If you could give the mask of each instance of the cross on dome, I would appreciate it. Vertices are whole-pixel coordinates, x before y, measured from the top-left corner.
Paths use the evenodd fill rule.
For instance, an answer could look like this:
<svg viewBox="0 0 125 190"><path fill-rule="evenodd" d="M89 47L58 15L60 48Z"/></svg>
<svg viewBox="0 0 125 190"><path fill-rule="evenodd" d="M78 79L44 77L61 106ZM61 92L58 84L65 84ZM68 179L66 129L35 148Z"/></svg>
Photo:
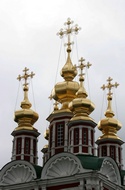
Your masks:
<svg viewBox="0 0 125 190"><path fill-rule="evenodd" d="M111 77L108 77L107 82L108 80L108 84L107 85L103 84L103 86L101 88L104 90L107 88L109 92L108 93L107 95L110 96L112 95L111 89L114 87L116 88L120 85L116 82L114 84L110 82L113 80Z"/></svg>
<svg viewBox="0 0 125 190"><path fill-rule="evenodd" d="M69 17L67 20L68 21L63 24L69 26L65 29L61 29L59 30L61 31L56 34L59 35L61 37L63 37L65 34L68 35L72 34L74 31L76 35L81 28L79 27L77 26L79 25L72 26L71 28L71 24L75 23L72 21L71 20Z"/></svg>
<svg viewBox="0 0 125 190"><path fill-rule="evenodd" d="M82 56L80 60L79 59L80 65L76 67L79 68L81 71L82 72L78 75L81 77L84 75L83 70L85 67L88 68L93 64L88 63L90 62L84 63L85 60Z"/></svg>
<svg viewBox="0 0 125 190"><path fill-rule="evenodd" d="M24 78L24 84L22 84L26 87L28 85L27 80L30 76L32 79L35 74L32 72L29 74L27 73L29 70L26 66L23 71L24 73L24 75L20 76L22 75L18 75L18 78L17 78L20 82L22 78L23 80Z"/></svg>
<svg viewBox="0 0 125 190"><path fill-rule="evenodd" d="M107 98L108 102L107 110L105 114L106 117L113 117L114 115L114 114L111 107L112 96L113 92L112 94L111 90L113 87L117 88L119 84L116 82L114 84L110 82L113 80L111 77L108 77L107 82L108 80L108 84L106 86L104 83L102 87L101 87L104 91L107 87L108 91L107 96L108 94Z"/></svg>
<svg viewBox="0 0 125 190"><path fill-rule="evenodd" d="M85 67L89 68L92 64L91 65L88 61L86 65L84 62L85 60L82 56L80 60L79 59L80 65L77 67L80 68L82 71L84 67Z"/></svg>
<svg viewBox="0 0 125 190"><path fill-rule="evenodd" d="M33 105L29 102L28 95L28 89L29 91L28 84L30 83L27 83L27 79L29 78L33 78L34 74L35 75L32 71L30 74L28 72L29 70L26 66L23 71L24 73L25 74L21 76L20 74L17 79L20 81L22 80L20 79L24 79L24 85L23 83L24 89L23 87L24 95L24 99L21 103L21 107L24 108L30 109L29 108Z"/></svg>
<svg viewBox="0 0 125 190"><path fill-rule="evenodd" d="M66 20L68 21L63 24L68 26L66 27L68 28L63 29L59 29L61 30L56 34L60 36L61 39L64 35L67 35L68 37L68 41L66 45L68 46L67 51L67 52L71 52L71 47L69 47L73 44L70 39L70 35L73 33L77 34L78 32L81 28L77 26L79 25L71 26L72 23L73 25L73 20L72 22L70 18L69 18Z"/></svg>

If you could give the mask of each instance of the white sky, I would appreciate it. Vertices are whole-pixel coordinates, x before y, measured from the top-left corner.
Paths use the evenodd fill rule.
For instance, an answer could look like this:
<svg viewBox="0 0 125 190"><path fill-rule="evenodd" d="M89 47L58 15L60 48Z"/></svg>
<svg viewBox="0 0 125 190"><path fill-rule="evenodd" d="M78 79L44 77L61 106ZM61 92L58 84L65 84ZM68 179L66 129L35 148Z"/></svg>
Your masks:
<svg viewBox="0 0 125 190"><path fill-rule="evenodd" d="M96 108L92 116L97 123L103 116L105 110L106 100L103 107L103 93L100 87L105 83L106 85L106 80L110 75L113 79L113 82L117 82L121 85L115 90L114 106L113 109L116 114L116 118L120 120L122 124L122 128L118 133L124 142L125 140L125 119L124 115L125 111L125 104L124 100L125 96L125 77L124 73L125 67L125 13L124 9L125 5L125 0L52 0L20 0L0 0L0 86L1 90L0 97L0 147L1 153L0 168L5 164L10 161L12 148L12 138L11 133L17 125L13 120L15 110L19 109L20 103L23 100L22 89L21 87L19 91L19 96L17 100L19 82L16 79L19 74L22 74L22 70L27 67L36 74L32 81L33 85L33 93L31 90L31 98L29 98L36 110L39 114L39 119L35 126L41 134L38 145L39 151L39 164L42 165L42 155L40 151L47 142L44 139L43 134L48 124L46 120L50 111L51 102L48 98L54 85L55 81L63 81L60 77L60 70L65 63L63 46L61 52L60 61L58 61L61 41L56 34L63 26L69 16L74 22L74 23L79 25L82 29L75 39L74 50L72 55L73 61L72 59L73 64L78 64L77 58L83 57L92 63L92 67L88 71L88 84L86 88L92 101L96 104ZM96 140L101 133L97 129ZM58 74L56 79L58 63L59 65ZM125 157L125 150L123 152L123 157ZM125 149L125 145L122 147Z"/></svg>

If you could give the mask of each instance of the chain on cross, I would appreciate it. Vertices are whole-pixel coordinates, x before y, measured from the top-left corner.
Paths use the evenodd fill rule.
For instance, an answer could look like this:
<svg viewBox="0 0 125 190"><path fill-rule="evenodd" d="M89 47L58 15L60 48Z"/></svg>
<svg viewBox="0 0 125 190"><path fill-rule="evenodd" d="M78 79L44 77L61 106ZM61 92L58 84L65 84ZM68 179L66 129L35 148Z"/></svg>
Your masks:
<svg viewBox="0 0 125 190"><path fill-rule="evenodd" d="M114 86L116 89L119 85L116 81L114 84L110 82L113 80L110 76L107 80L108 82L108 84L106 86L104 83L102 87L101 87L104 91L107 87L108 91L108 95L111 96L112 94L111 90Z"/></svg>
<svg viewBox="0 0 125 190"><path fill-rule="evenodd" d="M24 79L24 84L22 84L26 87L28 85L27 80L29 77L32 78L33 78L34 74L35 75L32 71L30 74L26 73L30 70L29 69L25 67L23 71L24 73L25 74L21 76L20 74L17 79L20 81L22 80L20 79Z"/></svg>
<svg viewBox="0 0 125 190"><path fill-rule="evenodd" d="M61 39L64 35L67 35L68 37L68 41L67 45L70 50L70 45L72 44L70 40L70 35L73 33L77 34L78 32L81 28L79 27L77 26L79 25L71 26L73 24L73 20L72 22L70 18L68 18L66 23L63 24L68 26L67 27L66 29L60 29L60 31L56 34L60 36Z"/></svg>

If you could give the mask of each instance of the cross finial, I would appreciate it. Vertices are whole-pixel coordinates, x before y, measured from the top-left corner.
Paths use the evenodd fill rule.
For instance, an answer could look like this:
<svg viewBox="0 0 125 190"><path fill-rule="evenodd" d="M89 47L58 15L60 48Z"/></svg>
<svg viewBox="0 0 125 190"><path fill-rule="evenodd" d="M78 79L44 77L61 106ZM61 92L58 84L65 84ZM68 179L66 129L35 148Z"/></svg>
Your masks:
<svg viewBox="0 0 125 190"><path fill-rule="evenodd" d="M113 117L114 115L114 111L113 113L111 103L112 99L112 95L113 93L111 91L113 87L117 88L119 84L116 82L114 84L110 82L113 80L111 77L108 77L107 81L108 83L106 86L104 83L102 87L101 87L104 91L107 87L108 91L107 95L109 96L107 96L108 104L107 109L105 113L105 116L108 117Z"/></svg>
<svg viewBox="0 0 125 190"><path fill-rule="evenodd" d="M119 85L116 81L114 84L110 82L113 80L111 77L108 77L107 82L108 80L108 84L106 86L104 83L102 87L101 87L104 91L107 87L108 91L108 96L111 96L112 94L111 90L114 86L116 89Z"/></svg>
<svg viewBox="0 0 125 190"><path fill-rule="evenodd" d="M17 79L20 81L22 80L20 79L24 79L24 84L22 84L26 87L28 85L27 80L30 76L32 79L35 74L32 72L29 74L27 73L29 70L26 66L23 71L24 73L24 75L20 76L22 75L18 75Z"/></svg>
<svg viewBox="0 0 125 190"><path fill-rule="evenodd" d="M81 28L77 26L79 25L71 26L72 23L73 25L73 20L72 22L70 18L68 18L66 23L63 24L68 26L66 27L68 28L63 29L59 29L61 30L56 34L60 36L61 39L64 35L67 35L68 36L68 40L67 44L68 48L67 47L67 52L71 52L71 47L70 47L72 43L71 43L70 39L70 35L73 33L77 34L78 32Z"/></svg>
<svg viewBox="0 0 125 190"><path fill-rule="evenodd" d="M80 65L76 67L80 68L81 72L79 76L82 77L84 75L83 70L85 67L88 68L93 64L88 63L90 62L85 63L84 64L85 60L82 56L80 60L79 59Z"/></svg>

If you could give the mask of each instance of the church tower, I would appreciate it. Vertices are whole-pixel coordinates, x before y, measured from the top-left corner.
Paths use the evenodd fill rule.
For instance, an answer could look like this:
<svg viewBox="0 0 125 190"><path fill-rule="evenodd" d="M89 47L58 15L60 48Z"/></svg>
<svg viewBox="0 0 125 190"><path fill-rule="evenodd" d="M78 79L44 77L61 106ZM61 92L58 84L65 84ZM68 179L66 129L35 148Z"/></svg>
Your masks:
<svg viewBox="0 0 125 190"><path fill-rule="evenodd" d="M21 103L20 108L21 106L21 109L17 111L15 111L15 116L14 120L18 123L18 125L12 133L11 135L14 137L13 140L12 156L12 160L25 160L32 163L36 164L38 163L37 146L37 138L40 134L37 130L37 129L33 127L33 124L37 121L39 116L38 115L36 112L31 109L32 104L29 102L28 95L28 90L29 90L27 81L30 76L31 79L35 75L32 71L29 75L28 72L29 69L26 68L22 71L25 73L21 76L20 74L17 79L20 81L22 79L24 79L23 89L24 93L24 99Z"/></svg>
<svg viewBox="0 0 125 190"><path fill-rule="evenodd" d="M51 97L51 99L55 100L54 109L47 119L50 123L49 128L49 137L47 134L45 138L48 139L48 146L46 146L41 150L44 154L44 161L45 161L49 158L55 154L63 152L68 152L68 126L67 124L72 117L73 115L68 106L71 101L76 97L76 91L77 93L79 87L79 83L73 80L77 74L77 70L75 65L73 65L71 59L70 55L72 50L71 47L71 40L70 38L72 33L77 33L80 29L76 26L72 26L72 22L69 18L65 24L67 27L65 30L61 29L59 33L57 34L62 38L65 34L68 38L67 44L67 59L65 64L61 70L61 76L63 77L64 81L56 84L55 85L50 97ZM60 104L61 108L58 107L58 104Z"/></svg>
<svg viewBox="0 0 125 190"><path fill-rule="evenodd" d="M92 65L88 62L86 65L84 62L85 61L82 57L79 61L80 61L80 65L77 67L80 68L80 72L81 71L79 75L80 76L79 81L80 81L80 85L79 89L76 94L76 98L75 98L70 102L69 107L72 112L73 112L73 116L69 122L68 124L69 132L69 150L71 153L78 154L95 155L95 145L94 147L95 141L94 135L95 131L94 129L96 126L96 124L93 119L89 116L92 112L94 109L94 105L87 97L88 95L84 87L84 75L83 70L84 68L88 68Z"/></svg>
<svg viewBox="0 0 125 190"><path fill-rule="evenodd" d="M71 34L73 33L77 34L80 28L76 25L72 27L72 22L69 18L65 24L67 27L65 30L61 29L58 35L62 38L65 34L68 38L67 43L67 58L66 62L61 71L61 75L65 81L55 84L50 97L55 101L54 105L54 109L47 119L50 124L48 129L46 130L45 137L48 141L48 145L45 145L42 150L43 154L43 161L44 163L52 156L58 153L65 152L70 152L76 154L83 154L94 155L94 129L96 125L93 119L89 116L94 109L94 104L86 97L88 96L85 90L83 83L84 79L82 72L85 66L89 68L91 65L90 63L85 64L83 58L81 58L80 63L81 63L79 67L81 70L79 82L74 81L74 79L77 74L77 66L72 64L71 55L70 55L72 50L71 47L72 43L71 42ZM58 103L62 106L59 108Z"/></svg>
<svg viewBox="0 0 125 190"><path fill-rule="evenodd" d="M107 99L108 103L107 109L105 113L105 116L107 116L98 123L98 128L101 132L102 130L102 136L100 136L96 142L96 143L98 146L98 155L99 157L103 157L108 156L114 159L120 168L122 169L123 165L122 160L122 149L121 144L122 146L123 142L119 137L118 138L117 131L121 129L121 124L118 120L114 118L115 115L113 111L112 110L112 104L111 106L112 100L112 95L113 93L111 92L112 88L117 87L119 84L115 82L114 85L112 82L111 84L112 78L109 77L107 80L108 82L108 84L101 87L103 90L108 89Z"/></svg>

